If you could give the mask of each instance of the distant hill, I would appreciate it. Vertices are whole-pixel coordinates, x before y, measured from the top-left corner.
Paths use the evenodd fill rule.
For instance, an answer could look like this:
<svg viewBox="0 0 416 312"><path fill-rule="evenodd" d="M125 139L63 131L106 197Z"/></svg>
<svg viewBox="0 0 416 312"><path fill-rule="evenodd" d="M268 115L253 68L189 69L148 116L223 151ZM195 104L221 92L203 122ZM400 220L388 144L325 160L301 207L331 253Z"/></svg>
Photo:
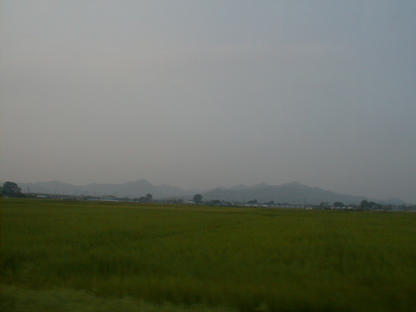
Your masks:
<svg viewBox="0 0 416 312"><path fill-rule="evenodd" d="M152 194L154 198L164 198L190 196L193 192L186 191L180 188L166 185L154 185L144 179L130 182L118 184L99 184L95 183L83 185L74 185L58 181L54 181L33 183L19 183L19 186L22 188L23 192L28 192L54 194L77 195L91 195L95 196L112 195L120 197L131 197L131 198L143 196L148 193Z"/></svg>
<svg viewBox="0 0 416 312"><path fill-rule="evenodd" d="M209 191L204 194L204 199L215 199L229 201L236 201L245 202L256 199L260 202L274 201L279 203L316 204L323 202L334 203L332 202L339 201L345 203L356 204L367 198L363 197L341 194L315 187L307 186L296 182L279 185L269 185L264 183L252 186L239 185L235 187L227 188L219 188Z"/></svg>
<svg viewBox="0 0 416 312"><path fill-rule="evenodd" d="M99 184L95 183L83 185L74 185L58 181L54 181L33 183L18 183L23 192L28 192L52 194L79 195L87 195L98 196L111 195L121 197L137 198L151 193L155 199L176 198L191 199L195 193L202 193L204 200L216 200L246 202L254 199L260 202L274 201L278 203L305 204L318 204L322 202L332 203L338 201L348 204L359 204L365 197L342 194L323 189L316 187L312 187L299 183L295 182L279 185L271 185L263 183L252 186L238 185L228 188L217 188L204 192L193 190L185 190L181 188L167 185L154 185L144 179L140 180L118 184ZM373 200L382 204L391 204L400 205L405 203L399 199L393 199L389 200Z"/></svg>

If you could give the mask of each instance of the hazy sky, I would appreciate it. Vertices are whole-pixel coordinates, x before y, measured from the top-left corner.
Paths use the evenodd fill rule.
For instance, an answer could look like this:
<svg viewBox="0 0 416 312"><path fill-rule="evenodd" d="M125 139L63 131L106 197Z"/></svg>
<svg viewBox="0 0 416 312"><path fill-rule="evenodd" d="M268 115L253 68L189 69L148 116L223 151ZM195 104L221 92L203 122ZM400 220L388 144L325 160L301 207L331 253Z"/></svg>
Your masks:
<svg viewBox="0 0 416 312"><path fill-rule="evenodd" d="M122 182L144 178L155 184L165 183L188 188L205 188L264 182L274 184L296 181L341 192L380 198L398 197L416 203L416 0L367 1L187 0L110 1L2 0L0 6L0 179L21 182L56 180L78 184L93 182Z"/></svg>

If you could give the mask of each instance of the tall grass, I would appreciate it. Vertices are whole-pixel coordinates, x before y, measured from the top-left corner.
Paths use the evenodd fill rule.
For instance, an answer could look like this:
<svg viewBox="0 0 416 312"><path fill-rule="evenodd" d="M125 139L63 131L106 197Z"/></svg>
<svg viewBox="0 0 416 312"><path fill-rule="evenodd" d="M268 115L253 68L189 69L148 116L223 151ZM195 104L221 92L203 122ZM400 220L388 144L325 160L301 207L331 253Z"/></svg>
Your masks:
<svg viewBox="0 0 416 312"><path fill-rule="evenodd" d="M114 300L129 298L159 304L167 302L188 306L227 307L242 311L416 311L416 215L403 213L342 212L295 210L143 205L114 203L49 201L21 199L8 199L1 202L1 284L23 291L47 291L51 289L86 292L92 296Z"/></svg>

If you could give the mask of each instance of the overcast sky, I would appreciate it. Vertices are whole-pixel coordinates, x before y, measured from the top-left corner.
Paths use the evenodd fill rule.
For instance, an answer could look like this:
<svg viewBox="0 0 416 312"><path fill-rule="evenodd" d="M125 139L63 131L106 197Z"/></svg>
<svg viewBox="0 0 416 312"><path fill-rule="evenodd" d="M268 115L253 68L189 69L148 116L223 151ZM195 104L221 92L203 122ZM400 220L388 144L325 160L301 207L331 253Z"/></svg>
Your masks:
<svg viewBox="0 0 416 312"><path fill-rule="evenodd" d="M110 1L2 0L0 5L0 179L21 182L56 180L77 184L93 182L116 183L144 178L155 184L169 184L189 188L205 188L264 182L274 184L296 181L340 192L379 198L397 197L416 203L416 0L389 1L379 0L367 1L187 0Z"/></svg>

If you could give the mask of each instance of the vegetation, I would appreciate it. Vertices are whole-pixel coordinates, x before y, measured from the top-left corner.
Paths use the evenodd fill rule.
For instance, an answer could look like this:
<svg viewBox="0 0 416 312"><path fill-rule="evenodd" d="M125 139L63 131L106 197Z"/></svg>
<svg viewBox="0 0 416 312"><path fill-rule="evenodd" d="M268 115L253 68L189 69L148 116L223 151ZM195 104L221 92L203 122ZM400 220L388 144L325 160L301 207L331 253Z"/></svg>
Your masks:
<svg viewBox="0 0 416 312"><path fill-rule="evenodd" d="M195 194L193 197L193 201L196 203L202 203L203 196L200 194Z"/></svg>
<svg viewBox="0 0 416 312"><path fill-rule="evenodd" d="M178 205L61 201L10 198L1 200L1 264L0 268L1 296L1 311L224 311L413 311L416 303L416 215L411 213L349 212L345 211L233 208Z"/></svg>
<svg viewBox="0 0 416 312"><path fill-rule="evenodd" d="M220 307L213 308L202 305L191 305L187 306L175 304L164 303L158 304L146 302L129 297L119 298L98 297L84 291L64 289L34 290L9 286L3 286L1 290L1 296L0 307L1 311L26 311L35 312L56 311L81 312L85 311L104 312L112 312L116 311L129 312L190 312L194 311L205 312L231 312L232 310Z"/></svg>
<svg viewBox="0 0 416 312"><path fill-rule="evenodd" d="M152 202L153 198L152 194L148 193L147 192L146 196L140 197L137 201L144 203L148 203Z"/></svg>
<svg viewBox="0 0 416 312"><path fill-rule="evenodd" d="M382 206L376 203L371 201L369 202L366 200L362 200L360 204L360 208L364 210L377 209L381 209L382 207Z"/></svg>
<svg viewBox="0 0 416 312"><path fill-rule="evenodd" d="M1 189L1 191L2 195L10 197L23 197L21 190L16 183L10 181L6 181Z"/></svg>

